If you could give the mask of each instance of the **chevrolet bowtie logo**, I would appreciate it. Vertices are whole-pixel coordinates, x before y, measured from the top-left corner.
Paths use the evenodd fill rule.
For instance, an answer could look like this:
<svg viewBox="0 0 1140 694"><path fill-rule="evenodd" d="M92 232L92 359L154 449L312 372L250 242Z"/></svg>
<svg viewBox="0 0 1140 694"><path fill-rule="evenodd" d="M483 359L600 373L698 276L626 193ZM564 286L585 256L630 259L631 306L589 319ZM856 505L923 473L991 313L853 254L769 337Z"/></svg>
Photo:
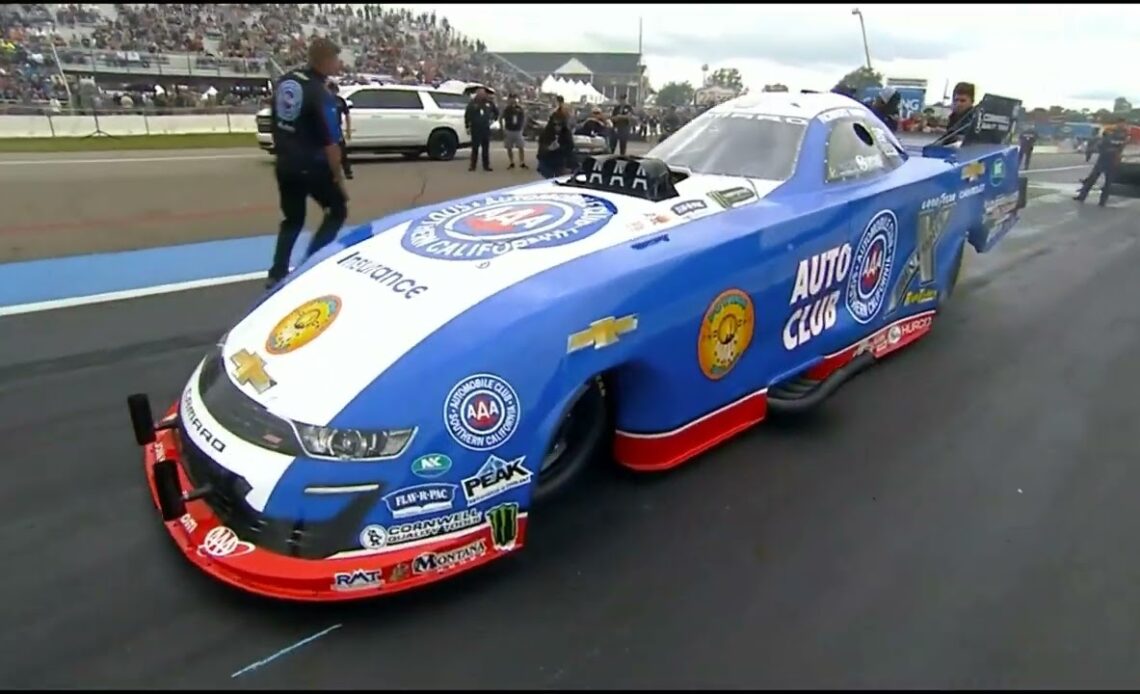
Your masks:
<svg viewBox="0 0 1140 694"><path fill-rule="evenodd" d="M567 353L572 353L592 346L596 349L600 349L616 343L621 335L637 330L638 324L638 319L635 313L621 318L608 317L592 322L588 328L572 335L568 338Z"/></svg>
<svg viewBox="0 0 1140 694"><path fill-rule="evenodd" d="M962 179L964 180L973 181L985 174L986 168L984 162L972 162L972 163L965 165L962 170Z"/></svg>
<svg viewBox="0 0 1140 694"><path fill-rule="evenodd" d="M236 368L233 372L235 379L239 385L251 385L259 395L272 388L276 383L265 370L266 361L260 356L244 349L229 357Z"/></svg>

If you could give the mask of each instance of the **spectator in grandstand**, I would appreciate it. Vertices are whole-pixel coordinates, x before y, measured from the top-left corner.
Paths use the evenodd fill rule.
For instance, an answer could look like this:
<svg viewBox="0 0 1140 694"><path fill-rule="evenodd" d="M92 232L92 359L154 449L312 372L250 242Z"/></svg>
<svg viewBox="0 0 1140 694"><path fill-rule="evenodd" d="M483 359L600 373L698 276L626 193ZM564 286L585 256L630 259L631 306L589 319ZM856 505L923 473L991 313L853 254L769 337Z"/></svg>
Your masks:
<svg viewBox="0 0 1140 694"><path fill-rule="evenodd" d="M477 159L481 150L482 168L489 172L493 170L490 164L489 152L491 125L499 119L499 112L494 102L489 99L486 90L480 87L477 91L473 100L468 103L465 114L465 127L471 138L471 149L469 171L475 171Z"/></svg>
<svg viewBox="0 0 1140 694"><path fill-rule="evenodd" d="M341 152L341 161L345 177L351 180L354 176L348 156L346 145L348 139L351 139L351 121L350 108L346 100L339 95L339 88L336 82L329 80L328 87L336 102L336 115L342 136L339 144Z"/></svg>
<svg viewBox="0 0 1140 694"><path fill-rule="evenodd" d="M613 129L613 135L616 139L618 154L625 156L633 124L633 107L628 103L626 94L620 94L619 103L614 107L612 115ZM611 151L616 150L611 144Z"/></svg>
<svg viewBox="0 0 1140 694"><path fill-rule="evenodd" d="M526 113L521 105L517 94L511 93L508 98L508 102L502 113L502 127L504 135L504 142L509 161L508 169L515 169L514 152L516 148L519 155L519 166L524 169L528 168L525 159L525 144L524 131L527 119Z"/></svg>
<svg viewBox="0 0 1140 694"><path fill-rule="evenodd" d="M309 66L285 73L276 85L272 104L273 140L276 157L276 177L283 220L280 225L273 262L268 274L267 286L271 288L287 276L293 247L305 221L307 198L311 196L325 211L324 218L314 234L307 252L309 257L333 240L347 216L347 199L341 162L340 135L335 102L326 85L339 65L339 47L329 39L317 38L309 45Z"/></svg>
<svg viewBox="0 0 1140 694"><path fill-rule="evenodd" d="M971 115L974 106L975 88L972 83L960 82L955 85L953 92L952 110L948 117L946 144L961 140L966 126L967 120Z"/></svg>

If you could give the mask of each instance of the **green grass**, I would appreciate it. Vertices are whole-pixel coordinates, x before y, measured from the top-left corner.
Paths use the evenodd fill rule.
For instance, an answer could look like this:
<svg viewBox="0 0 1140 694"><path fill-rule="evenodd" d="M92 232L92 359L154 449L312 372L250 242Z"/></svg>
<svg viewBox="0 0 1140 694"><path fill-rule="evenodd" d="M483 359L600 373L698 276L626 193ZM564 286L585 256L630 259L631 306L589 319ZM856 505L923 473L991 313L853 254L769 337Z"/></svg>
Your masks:
<svg viewBox="0 0 1140 694"><path fill-rule="evenodd" d="M78 137L43 138L0 138L0 153L83 152L108 151L192 149L213 148L257 148L256 136L252 133L221 133L215 134L161 135L112 137L103 136L82 138Z"/></svg>

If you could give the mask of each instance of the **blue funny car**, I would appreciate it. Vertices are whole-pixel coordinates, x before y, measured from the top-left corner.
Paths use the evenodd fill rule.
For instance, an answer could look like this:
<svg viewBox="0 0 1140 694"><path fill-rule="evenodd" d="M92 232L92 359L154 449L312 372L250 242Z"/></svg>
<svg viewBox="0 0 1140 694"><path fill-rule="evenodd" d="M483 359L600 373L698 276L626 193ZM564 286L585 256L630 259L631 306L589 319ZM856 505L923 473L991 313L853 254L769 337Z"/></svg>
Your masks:
<svg viewBox="0 0 1140 694"><path fill-rule="evenodd" d="M905 148L863 105L838 94L763 93L730 100L695 119L644 157L588 156L575 174L395 214L355 229L308 261L234 326L193 372L176 404L156 423L145 395L128 400L154 502L182 553L210 575L251 592L293 600L347 600L416 587L483 564L521 547L534 504L565 488L585 466L602 457L640 471L667 471L763 420L770 411L796 411L816 405L854 372L926 335L956 285L967 243L984 253L1012 228L1026 199L1016 150L1008 145L1019 104L996 96L983 101L960 147Z"/></svg>

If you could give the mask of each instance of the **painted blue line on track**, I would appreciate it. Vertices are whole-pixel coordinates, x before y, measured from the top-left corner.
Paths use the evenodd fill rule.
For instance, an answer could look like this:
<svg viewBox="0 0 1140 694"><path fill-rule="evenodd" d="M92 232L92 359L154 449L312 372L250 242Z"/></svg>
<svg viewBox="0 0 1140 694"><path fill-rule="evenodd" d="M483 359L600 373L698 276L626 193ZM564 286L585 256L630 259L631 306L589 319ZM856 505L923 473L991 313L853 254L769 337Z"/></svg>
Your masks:
<svg viewBox="0 0 1140 694"><path fill-rule="evenodd" d="M159 285L244 274L268 269L271 262L276 235L267 235L112 253L77 256L0 264L0 307L138 289ZM311 235L305 231L294 247L293 261L298 264L303 258Z"/></svg>

